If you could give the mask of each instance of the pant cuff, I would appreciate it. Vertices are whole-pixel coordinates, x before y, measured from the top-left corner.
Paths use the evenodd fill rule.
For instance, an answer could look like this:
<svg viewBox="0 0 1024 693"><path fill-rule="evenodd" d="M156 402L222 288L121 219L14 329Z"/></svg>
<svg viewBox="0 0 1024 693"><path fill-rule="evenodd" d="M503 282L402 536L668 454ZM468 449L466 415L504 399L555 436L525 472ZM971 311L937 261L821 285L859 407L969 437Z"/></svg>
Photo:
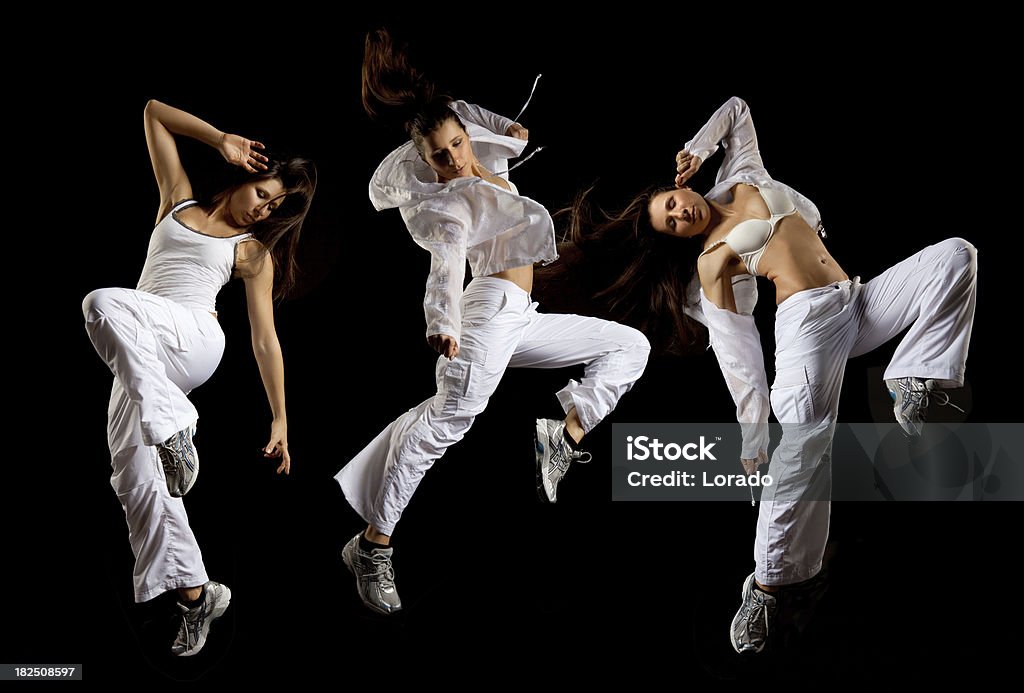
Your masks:
<svg viewBox="0 0 1024 693"><path fill-rule="evenodd" d="M755 571L755 578L757 582L765 586L772 587L779 587L801 583L811 579L817 575L821 569L821 562L815 565L808 567L796 567L783 571L774 571L768 572L762 571L759 566Z"/></svg>
<svg viewBox="0 0 1024 693"><path fill-rule="evenodd" d="M168 577L159 585L144 591L135 590L135 603L142 603L155 598L167 592L178 589L182 589L205 585L209 580L206 572L204 569L202 572L187 576Z"/></svg>

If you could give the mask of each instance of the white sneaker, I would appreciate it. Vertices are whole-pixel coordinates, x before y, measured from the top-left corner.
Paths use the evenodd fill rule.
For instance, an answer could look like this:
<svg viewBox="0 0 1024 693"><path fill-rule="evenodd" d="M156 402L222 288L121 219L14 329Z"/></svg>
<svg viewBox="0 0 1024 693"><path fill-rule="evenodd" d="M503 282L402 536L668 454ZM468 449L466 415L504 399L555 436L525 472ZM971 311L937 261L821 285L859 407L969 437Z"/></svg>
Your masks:
<svg viewBox="0 0 1024 693"><path fill-rule="evenodd" d="M178 602L177 607L180 611L182 620L175 640L172 646L172 653L177 656L191 656L197 654L205 644L212 621L222 616L230 604L231 592L228 587L217 582L209 581L204 587L204 599L199 605L191 609Z"/></svg>
<svg viewBox="0 0 1024 693"><path fill-rule="evenodd" d="M347 543L342 551L343 561L356 578L358 594L365 605L378 613L389 614L401 610L402 606L394 581L394 573L391 559L393 548L375 548L368 553L360 549L359 540L364 533L360 532Z"/></svg>
<svg viewBox="0 0 1024 693"><path fill-rule="evenodd" d="M542 501L553 503L557 501L557 486L567 472L572 462L589 463L592 458L591 453L573 450L565 438L565 421L546 419L538 419L536 423L535 443L537 484L538 496Z"/></svg>

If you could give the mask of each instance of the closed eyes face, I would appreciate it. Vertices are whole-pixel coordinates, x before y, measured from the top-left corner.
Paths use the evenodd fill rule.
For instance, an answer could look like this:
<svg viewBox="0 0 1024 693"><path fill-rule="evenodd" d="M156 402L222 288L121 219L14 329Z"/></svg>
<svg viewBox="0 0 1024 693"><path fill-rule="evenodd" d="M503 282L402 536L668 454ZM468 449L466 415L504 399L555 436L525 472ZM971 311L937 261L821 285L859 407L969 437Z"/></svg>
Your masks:
<svg viewBox="0 0 1024 693"><path fill-rule="evenodd" d="M690 237L699 235L706 230L710 219L710 208L703 197L689 188L682 188L658 193L652 197L648 210L652 227L658 232L681 237Z"/></svg>
<svg viewBox="0 0 1024 693"><path fill-rule="evenodd" d="M245 183L235 190L230 197L228 203L230 217L238 227L245 227L266 219L283 203L286 193L282 182L278 177Z"/></svg>
<svg viewBox="0 0 1024 693"><path fill-rule="evenodd" d="M472 175L472 164L475 158L469 137L456 120L449 119L436 129L424 136L421 145L421 153L424 159L437 174L440 181L445 182L455 178Z"/></svg>

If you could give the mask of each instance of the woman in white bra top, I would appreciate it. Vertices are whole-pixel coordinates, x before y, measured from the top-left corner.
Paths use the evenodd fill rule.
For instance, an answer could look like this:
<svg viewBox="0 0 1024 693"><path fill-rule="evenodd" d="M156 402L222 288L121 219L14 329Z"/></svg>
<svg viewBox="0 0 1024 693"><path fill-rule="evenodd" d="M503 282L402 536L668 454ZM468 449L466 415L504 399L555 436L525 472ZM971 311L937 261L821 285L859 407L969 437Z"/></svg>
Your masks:
<svg viewBox="0 0 1024 693"><path fill-rule="evenodd" d="M734 402L742 432L741 463L749 474L767 459L769 410L783 426L783 437L772 456L768 473L775 483L763 490L755 546L755 570L744 583L742 605L731 626L732 645L740 653L760 652L768 639L778 590L814 578L820 570L828 533L831 447L846 359L874 349L908 328L883 377L894 402L895 419L908 437L920 436L929 399L948 404L949 398L937 389L962 386L975 305L975 247L960 237L939 241L864 284L851 280L823 245L819 211L811 201L767 174L747 104L735 96L722 105L676 157L675 187L641 195L621 213L593 224L581 197L571 212L571 233L584 262L625 255L633 257L611 286L597 294L613 305L653 306L662 324L674 324L683 344L695 340L690 317L704 324ZM775 379L769 391L759 335L752 314L756 298L756 275L773 281L777 308ZM686 187L685 183L721 145L725 152L713 188L703 196Z"/></svg>
<svg viewBox="0 0 1024 693"><path fill-rule="evenodd" d="M123 507L136 560L134 572L135 601L144 603L166 592L176 591L181 620L171 651L177 656L193 656L203 647L210 622L223 613L231 598L227 586L210 581L181 499L190 490L198 475L198 457L193 439L199 414L186 395L213 375L224 351L224 335L216 318L215 301L220 288L235 275L245 281L253 347L273 415L269 440L263 449L265 457L277 459L277 473L290 472L282 354L274 323L273 298L288 292L294 281L294 251L315 190L316 171L311 161L299 158L269 159L261 143L221 131L192 115L153 100L145 107L145 131L161 199L146 261L136 289L110 288L93 291L82 302L86 328L94 347L115 376L108 411L108 441L112 470L111 483ZM228 162L244 170L240 181L204 203L193 200L192 187L178 154L175 136L191 137L214 147Z"/></svg>

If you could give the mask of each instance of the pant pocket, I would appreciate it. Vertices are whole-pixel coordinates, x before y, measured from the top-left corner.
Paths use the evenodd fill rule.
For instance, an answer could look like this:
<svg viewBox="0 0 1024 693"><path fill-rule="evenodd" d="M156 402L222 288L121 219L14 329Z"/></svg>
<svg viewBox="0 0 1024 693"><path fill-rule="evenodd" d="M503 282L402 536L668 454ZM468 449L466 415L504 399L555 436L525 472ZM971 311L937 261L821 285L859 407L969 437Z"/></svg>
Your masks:
<svg viewBox="0 0 1024 693"><path fill-rule="evenodd" d="M785 424L801 424L814 422L814 405L809 375L805 366L796 366L778 370L770 394L770 400L773 412L780 423Z"/></svg>
<svg viewBox="0 0 1024 693"><path fill-rule="evenodd" d="M486 292L465 294L462 306L462 326L467 327L477 327L485 325L496 317L508 305L508 295L503 291Z"/></svg>
<svg viewBox="0 0 1024 693"><path fill-rule="evenodd" d="M438 389L435 406L448 415L452 415L465 408L465 402L472 375L473 364L465 360L460 356L457 360L449 362L444 359L439 359L437 376L438 380Z"/></svg>

